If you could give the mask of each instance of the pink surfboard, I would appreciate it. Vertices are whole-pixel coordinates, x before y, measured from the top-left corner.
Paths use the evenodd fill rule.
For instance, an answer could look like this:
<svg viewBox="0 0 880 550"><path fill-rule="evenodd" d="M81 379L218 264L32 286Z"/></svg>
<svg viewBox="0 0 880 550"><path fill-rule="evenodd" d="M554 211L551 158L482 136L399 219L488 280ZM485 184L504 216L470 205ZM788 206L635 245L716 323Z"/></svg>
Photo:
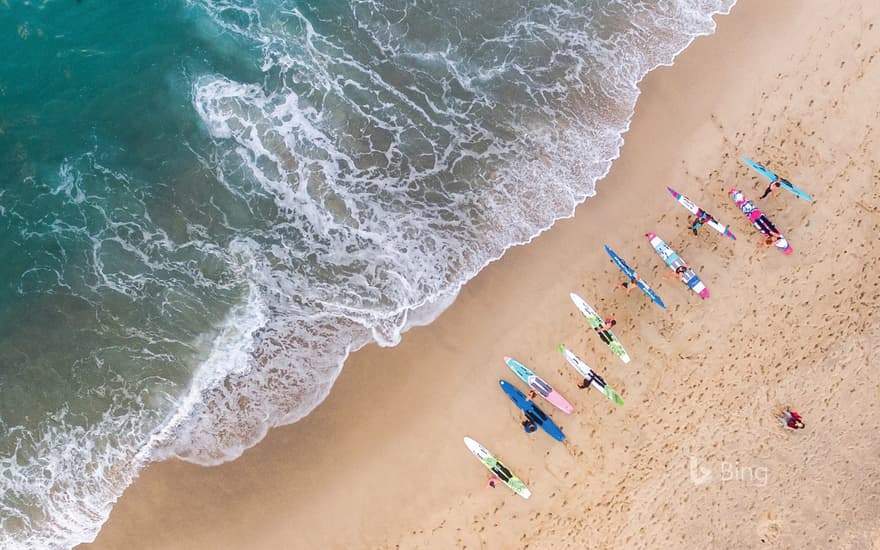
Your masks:
<svg viewBox="0 0 880 550"><path fill-rule="evenodd" d="M765 237L769 237L774 233L780 237L776 242L775 246L786 255L790 255L794 252L791 246L782 234L776 228L768 218L749 200L744 195L741 191L731 187L729 194L736 204L752 223L754 227L760 231Z"/></svg>
<svg viewBox="0 0 880 550"><path fill-rule="evenodd" d="M533 389L546 400L564 413L569 414L573 413L573 406L558 392L532 371L516 360L509 357L504 357L504 360L507 365L520 379Z"/></svg>

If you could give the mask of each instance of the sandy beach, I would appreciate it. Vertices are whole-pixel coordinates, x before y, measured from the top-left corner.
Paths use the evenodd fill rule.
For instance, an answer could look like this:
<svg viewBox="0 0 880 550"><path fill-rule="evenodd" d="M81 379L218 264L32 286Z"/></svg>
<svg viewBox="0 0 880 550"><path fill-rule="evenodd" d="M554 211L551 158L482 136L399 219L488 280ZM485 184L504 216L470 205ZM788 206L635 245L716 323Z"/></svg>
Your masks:
<svg viewBox="0 0 880 550"><path fill-rule="evenodd" d="M466 285L456 301L435 323L409 331L395 349L371 346L352 355L327 400L303 421L278 429L236 461L208 469L173 460L149 466L121 498L95 542L79 548L109 549L344 548L871 548L880 546L880 438L873 426L880 395L878 234L880 230L880 105L880 3L870 1L740 0L730 15L718 17L716 34L699 38L670 66L653 71L641 84L642 93L622 153L592 199L528 245L516 247ZM571 417L546 406L568 437L563 445L541 433L523 434L518 411L498 388L499 377L521 385L501 360L506 354L521 360L561 391L576 407ZM470 435L500 456L529 486L534 496L525 501L504 487L485 489L487 472L461 442ZM793 256L758 247L760 236L727 195L732 186L743 190L792 242ZM655 232L694 266L712 294L705 302L678 281L662 279L669 272L643 235ZM619 323L614 329L634 360L625 366L599 341L568 299L572 290ZM561 342L589 363L625 399L619 408L596 392L576 389L579 378L555 348ZM606 243L619 252L666 301L664 312L636 291L628 295L614 287L624 280L602 249ZM768 183L738 160L743 154L763 163L813 195L813 205L781 190L775 198L757 200ZM734 242L705 227L692 236L687 212L669 197L668 184L703 206L738 236ZM773 417L786 404L805 416L806 430L785 430Z"/></svg>

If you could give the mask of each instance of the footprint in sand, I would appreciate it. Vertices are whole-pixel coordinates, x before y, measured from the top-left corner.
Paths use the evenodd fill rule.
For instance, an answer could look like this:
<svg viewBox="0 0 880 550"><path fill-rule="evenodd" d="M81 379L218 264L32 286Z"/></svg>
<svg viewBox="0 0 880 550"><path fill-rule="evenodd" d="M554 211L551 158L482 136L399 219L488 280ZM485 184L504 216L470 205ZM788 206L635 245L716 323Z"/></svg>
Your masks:
<svg viewBox="0 0 880 550"><path fill-rule="evenodd" d="M760 541L764 544L772 544L777 541L781 528L781 523L772 512L763 515L765 516L757 522L757 533Z"/></svg>

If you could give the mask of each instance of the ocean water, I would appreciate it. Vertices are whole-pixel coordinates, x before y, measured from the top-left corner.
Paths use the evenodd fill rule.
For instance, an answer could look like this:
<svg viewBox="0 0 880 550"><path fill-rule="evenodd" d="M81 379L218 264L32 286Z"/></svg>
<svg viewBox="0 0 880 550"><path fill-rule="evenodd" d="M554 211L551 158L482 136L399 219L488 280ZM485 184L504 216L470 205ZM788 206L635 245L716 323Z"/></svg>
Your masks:
<svg viewBox="0 0 880 550"><path fill-rule="evenodd" d="M229 461L260 440L270 427L300 420L327 395L349 352L371 341L393 346L408 327L429 322L452 301L461 285L511 246L529 240L590 196L618 153L638 96L637 84L652 68L670 62L694 37L714 31L713 14L727 12L735 0L320 0L194 0L186 1L0 0L0 366L0 548L66 548L94 538L118 497L146 463L174 456L204 465Z"/></svg>

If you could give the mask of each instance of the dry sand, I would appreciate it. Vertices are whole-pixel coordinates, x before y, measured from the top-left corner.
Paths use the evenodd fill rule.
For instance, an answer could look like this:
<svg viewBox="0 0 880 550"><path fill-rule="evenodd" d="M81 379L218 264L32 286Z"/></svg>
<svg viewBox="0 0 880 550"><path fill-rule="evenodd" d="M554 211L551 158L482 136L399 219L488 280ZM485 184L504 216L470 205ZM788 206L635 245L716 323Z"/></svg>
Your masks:
<svg viewBox="0 0 880 550"><path fill-rule="evenodd" d="M92 548L608 548L868 548L880 546L880 441L875 424L880 394L878 339L880 196L877 131L880 120L880 1L741 0L731 16L721 17L717 34L700 39L671 66L654 72L642 83L643 95L621 156L593 199L528 246L515 248L467 285L454 305L432 325L410 331L396 349L364 348L350 360L328 400L303 422L273 431L266 440L233 463L207 469L173 461L150 466L122 498ZM569 437L564 446L542 434L523 435L513 406L496 386L500 377L515 380L502 362L503 355L514 355L556 385L577 407L574 415L553 414ZM795 246L792 257L756 247L759 237L726 194L734 184L755 200L766 184L736 159L745 153L813 193L813 206L786 193L758 203ZM471 435L501 456L531 486L533 498L524 501L505 488L484 489L486 471L462 445L462 436ZM567 297L572 289L619 322L616 332L635 360L625 366L589 332ZM713 295L704 302L678 282L660 279L667 272L643 235L655 231L694 265ZM562 341L589 362L626 400L623 407L575 388L578 378L554 348ZM670 308L663 312L639 294L613 290L622 277L601 249L604 242L615 248L657 289ZM665 193L669 183L705 207L740 237L735 243L704 227L696 238L687 230L687 213ZM773 410L786 404L805 415L806 431L786 431L773 419Z"/></svg>

